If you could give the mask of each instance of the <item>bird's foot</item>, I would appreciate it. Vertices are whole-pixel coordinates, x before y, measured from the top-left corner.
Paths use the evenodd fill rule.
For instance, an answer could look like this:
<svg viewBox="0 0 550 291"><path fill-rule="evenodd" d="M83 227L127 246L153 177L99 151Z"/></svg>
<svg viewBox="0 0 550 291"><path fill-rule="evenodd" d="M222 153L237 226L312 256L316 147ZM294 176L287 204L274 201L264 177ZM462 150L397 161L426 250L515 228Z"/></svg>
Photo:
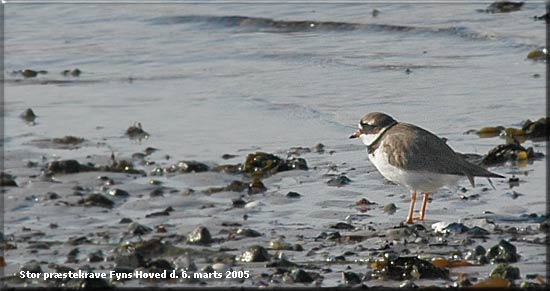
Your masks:
<svg viewBox="0 0 550 291"><path fill-rule="evenodd" d="M423 222L424 222L424 217L418 216L414 217L413 216L413 220L417 220Z"/></svg>
<svg viewBox="0 0 550 291"><path fill-rule="evenodd" d="M413 219L414 218L410 217L404 222L407 224L413 224Z"/></svg>

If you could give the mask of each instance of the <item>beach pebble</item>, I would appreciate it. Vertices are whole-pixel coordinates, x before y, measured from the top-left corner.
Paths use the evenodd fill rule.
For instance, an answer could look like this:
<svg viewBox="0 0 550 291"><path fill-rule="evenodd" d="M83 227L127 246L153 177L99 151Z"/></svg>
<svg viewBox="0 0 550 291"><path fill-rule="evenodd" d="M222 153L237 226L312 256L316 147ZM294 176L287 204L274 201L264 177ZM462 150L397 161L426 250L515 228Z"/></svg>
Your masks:
<svg viewBox="0 0 550 291"><path fill-rule="evenodd" d="M351 230L356 228L352 225L348 223L343 222L339 222L335 224L330 226L330 228L336 229Z"/></svg>
<svg viewBox="0 0 550 291"><path fill-rule="evenodd" d="M457 234L465 232L469 230L470 229L463 224L461 223L451 222L453 223L445 222L438 222L431 225L432 229L437 233L450 234Z"/></svg>
<svg viewBox="0 0 550 291"><path fill-rule="evenodd" d="M6 173L2 172L0 172L0 186L5 187L18 187L17 183L15 182L14 177Z"/></svg>
<svg viewBox="0 0 550 291"><path fill-rule="evenodd" d="M152 232L153 230L153 229L147 226L140 224L136 222L132 222L128 227L128 231L134 235L139 235L139 236L147 234Z"/></svg>
<svg viewBox="0 0 550 291"><path fill-rule="evenodd" d="M121 189L120 189L116 188L108 191L108 194L114 197L127 197L131 195L126 191Z"/></svg>
<svg viewBox="0 0 550 291"><path fill-rule="evenodd" d="M248 188L248 193L251 194L256 194L261 193L266 191L267 189L263 183L258 179L255 179L249 183Z"/></svg>
<svg viewBox="0 0 550 291"><path fill-rule="evenodd" d="M397 206L393 203L388 203L390 204L386 204L383 209L384 212L390 214L394 214L396 212L397 208Z"/></svg>
<svg viewBox="0 0 550 291"><path fill-rule="evenodd" d="M519 268L512 266L508 264L499 264L492 270L489 276L492 278L498 277L499 278L506 279L512 281L516 279L520 279L520 272Z"/></svg>
<svg viewBox="0 0 550 291"><path fill-rule="evenodd" d="M125 133L129 138L134 139L147 139L149 136L149 134L145 131L142 129L142 127L141 123L137 122L137 123L131 126L127 129Z"/></svg>
<svg viewBox="0 0 550 291"><path fill-rule="evenodd" d="M505 240L501 240L498 244L492 247L487 250L486 256L491 263L513 263L518 261L519 257L517 253L516 247L509 242Z"/></svg>
<svg viewBox="0 0 550 291"><path fill-rule="evenodd" d="M209 167L205 164L195 161L179 161L177 165L179 172L186 173L194 173L205 172L209 170Z"/></svg>
<svg viewBox="0 0 550 291"><path fill-rule="evenodd" d="M26 262L22 267L21 265L20 271L34 273L43 273L42 269L39 262L35 260L33 260Z"/></svg>
<svg viewBox="0 0 550 291"><path fill-rule="evenodd" d="M34 112L31 108L29 108L27 109L18 116L27 122L34 122L34 121L36 118L37 117Z"/></svg>
<svg viewBox="0 0 550 291"><path fill-rule="evenodd" d="M360 284L362 280L360 275L354 272L342 272L342 279L341 279L344 285L348 286L351 285L355 285Z"/></svg>
<svg viewBox="0 0 550 291"><path fill-rule="evenodd" d="M203 226L199 226L187 235L187 243L192 244L209 244L212 242L212 238L210 232L207 228Z"/></svg>
<svg viewBox="0 0 550 291"><path fill-rule="evenodd" d="M112 208L114 204L114 202L108 198L101 194L97 193L92 193L85 198L78 201L77 203L81 205L89 207L92 206L103 207L108 208Z"/></svg>
<svg viewBox="0 0 550 291"><path fill-rule="evenodd" d="M104 260L104 258L103 254L101 250L98 250L89 254L87 260L92 263L96 262L100 262Z"/></svg>
<svg viewBox="0 0 550 291"><path fill-rule="evenodd" d="M183 256L185 257L180 257L175 260L174 263L175 268L179 270L184 270L189 272L193 272L198 270L198 269L193 259L189 256Z"/></svg>
<svg viewBox="0 0 550 291"><path fill-rule="evenodd" d="M268 261L270 257L269 253L267 251L264 247L256 245L252 246L241 252L241 254L237 257L237 261L246 262L261 262Z"/></svg>
<svg viewBox="0 0 550 291"><path fill-rule="evenodd" d="M239 235L247 237L258 237L263 235L259 232L252 229L246 228L239 228L238 230L237 228L236 234Z"/></svg>
<svg viewBox="0 0 550 291"><path fill-rule="evenodd" d="M298 283L309 283L313 282L313 279L308 272L307 272L302 269L295 269L290 272L290 278L291 276L293 282Z"/></svg>
<svg viewBox="0 0 550 291"><path fill-rule="evenodd" d="M346 185L350 184L353 181L344 175L339 175L338 177L332 178L327 181L327 184L330 186L340 187Z"/></svg>
<svg viewBox="0 0 550 291"><path fill-rule="evenodd" d="M296 192L291 191L287 193L286 196L288 198L300 198L302 195L301 194Z"/></svg>

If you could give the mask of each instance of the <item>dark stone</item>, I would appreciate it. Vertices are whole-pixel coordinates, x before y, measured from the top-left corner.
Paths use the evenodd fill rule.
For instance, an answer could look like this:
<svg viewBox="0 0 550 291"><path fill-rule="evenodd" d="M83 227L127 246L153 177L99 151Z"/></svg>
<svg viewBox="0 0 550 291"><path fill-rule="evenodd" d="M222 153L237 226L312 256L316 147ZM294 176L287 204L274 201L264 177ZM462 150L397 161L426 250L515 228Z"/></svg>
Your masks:
<svg viewBox="0 0 550 291"><path fill-rule="evenodd" d="M152 197L159 197L163 196L164 191L163 190L161 187L158 187L156 188L149 193L149 196Z"/></svg>
<svg viewBox="0 0 550 291"><path fill-rule="evenodd" d="M513 263L519 261L519 256L517 253L516 247L507 241L505 240L501 240L498 245L496 245L487 250L486 256L490 261L492 263Z"/></svg>
<svg viewBox="0 0 550 291"><path fill-rule="evenodd" d="M241 192L248 188L248 185L241 181L235 180L225 187L226 192L227 191L238 192Z"/></svg>
<svg viewBox="0 0 550 291"><path fill-rule="evenodd" d="M295 270L291 271L290 276L296 284L297 283L309 283L313 282L313 278L309 275L309 273L301 269L293 269Z"/></svg>
<svg viewBox="0 0 550 291"><path fill-rule="evenodd" d="M449 270L434 266L431 262L420 259L416 256L408 257L400 257L396 255L387 255L383 259L376 261L376 263L372 264L374 270L372 274L373 278L378 279L403 280L415 279L419 275L421 279L447 279L449 276Z"/></svg>
<svg viewBox="0 0 550 291"><path fill-rule="evenodd" d="M344 284L345 285L355 285L360 284L362 280L361 277L357 274L353 272L342 272L342 281Z"/></svg>
<svg viewBox="0 0 550 291"><path fill-rule="evenodd" d="M352 225L347 223L341 222L339 222L334 225L331 225L330 228L338 229L351 230L356 228Z"/></svg>
<svg viewBox="0 0 550 291"><path fill-rule="evenodd" d="M131 195L128 192L121 189L116 188L108 191L108 194L115 197L127 197Z"/></svg>
<svg viewBox="0 0 550 291"><path fill-rule="evenodd" d="M163 210L164 211L155 212L145 215L145 218L149 218L163 216L167 216L169 215L169 211Z"/></svg>
<svg viewBox="0 0 550 291"><path fill-rule="evenodd" d="M100 262L104 260L104 258L103 254L101 250L97 250L96 252L93 252L88 255L88 261L92 263L96 262Z"/></svg>
<svg viewBox="0 0 550 291"><path fill-rule="evenodd" d="M210 244L212 242L212 238L210 233L208 229L206 227L200 226L187 235L187 242L190 244L202 244L202 245L206 244Z"/></svg>
<svg viewBox="0 0 550 291"><path fill-rule="evenodd" d="M177 168L178 168L180 172L187 173L193 173L204 172L209 170L209 167L205 164L195 161L181 161L177 164Z"/></svg>
<svg viewBox="0 0 550 291"><path fill-rule="evenodd" d="M390 214L394 214L396 212L397 208L397 207L394 203L390 203L386 205L385 205L383 209L384 212Z"/></svg>
<svg viewBox="0 0 550 291"><path fill-rule="evenodd" d="M47 166L47 171L53 173L58 173L67 174L93 170L93 168L88 166L82 165L77 161L75 160L61 160L57 161L54 161L50 162Z"/></svg>
<svg viewBox="0 0 550 291"><path fill-rule="evenodd" d="M129 218L123 218L118 222L121 224L127 224L133 222L133 220Z"/></svg>
<svg viewBox="0 0 550 291"><path fill-rule="evenodd" d="M302 195L301 194L296 192L291 191L287 193L286 196L286 197L291 198L300 198Z"/></svg>
<svg viewBox="0 0 550 291"><path fill-rule="evenodd" d="M149 134L145 131L142 128L141 122L140 124L138 121L138 123L132 126L131 126L127 129L125 134L130 138L133 139L139 139L148 138L149 136Z"/></svg>
<svg viewBox="0 0 550 291"><path fill-rule="evenodd" d="M222 157L222 159L227 160L227 159L231 159L237 157L237 155L227 154L223 154Z"/></svg>
<svg viewBox="0 0 550 291"><path fill-rule="evenodd" d="M308 170L307 164L305 160L300 158L292 158L284 160L274 155L263 152L256 152L248 155L244 163L241 167L241 172L249 174L256 177L262 177L272 175L278 172L301 169L299 170Z"/></svg>
<svg viewBox="0 0 550 291"><path fill-rule="evenodd" d="M245 206L246 204L246 200L245 202L242 198L239 198L232 200L232 203L233 207L241 208Z"/></svg>
<svg viewBox="0 0 550 291"><path fill-rule="evenodd" d="M22 119L28 122L34 122L34 121L36 118L37 117L31 108L29 108L27 109L19 115Z"/></svg>
<svg viewBox="0 0 550 291"><path fill-rule="evenodd" d="M268 261L270 257L269 254L265 248L261 246L256 245L250 247L242 252L237 258L238 261L245 262L261 262Z"/></svg>
<svg viewBox="0 0 550 291"><path fill-rule="evenodd" d="M26 78L32 78L37 76L38 74L38 72L34 70L28 69L24 69L26 70L21 71L22 76Z"/></svg>
<svg viewBox="0 0 550 291"><path fill-rule="evenodd" d="M44 199L48 200L52 200L59 199L60 197L57 193L53 192L48 192L44 195Z"/></svg>
<svg viewBox="0 0 550 291"><path fill-rule="evenodd" d="M78 236L80 237L75 237L69 238L68 243L68 244L73 245L77 245L91 243L91 241L85 236Z"/></svg>
<svg viewBox="0 0 550 291"><path fill-rule="evenodd" d="M147 226L134 222L130 224L128 228L130 233L131 233L134 235L144 235L152 232L153 230L153 229Z"/></svg>
<svg viewBox="0 0 550 291"><path fill-rule="evenodd" d="M255 230L246 228L239 228L236 232L237 235L239 235L247 237L258 237L263 235L259 232Z"/></svg>
<svg viewBox="0 0 550 291"><path fill-rule="evenodd" d="M77 203L80 205L87 206L87 207L94 206L100 207L111 208L114 206L114 202L108 198L101 194L97 193L92 193L85 198L78 201Z"/></svg>
<svg viewBox="0 0 550 291"><path fill-rule="evenodd" d="M524 2L501 1L495 1L486 8L486 12L489 13L504 13L516 11L520 10L524 3Z"/></svg>
<svg viewBox="0 0 550 291"><path fill-rule="evenodd" d="M251 181L248 186L248 193L251 194L256 194L261 193L266 191L267 189L263 183L259 179L255 179Z"/></svg>
<svg viewBox="0 0 550 291"><path fill-rule="evenodd" d="M512 281L516 279L520 279L520 272L519 268L511 266L507 264L499 264L492 270L489 276L492 278L499 278L506 279Z"/></svg>
<svg viewBox="0 0 550 291"><path fill-rule="evenodd" d="M166 270L170 271L173 269L174 269L171 263L166 260L162 259L156 259L158 260L154 260L146 264L146 267L150 268L153 267L162 270Z"/></svg>
<svg viewBox="0 0 550 291"><path fill-rule="evenodd" d="M20 269L20 271L28 272L33 273L43 273L42 269L39 262L35 260L31 260L24 264Z"/></svg>
<svg viewBox="0 0 550 291"><path fill-rule="evenodd" d="M0 172L0 186L5 187L18 187L17 183L15 182L14 177L6 173L2 172Z"/></svg>
<svg viewBox="0 0 550 291"><path fill-rule="evenodd" d="M350 184L353 181L343 175L339 175L338 177L332 178L326 183L330 186L334 186L339 187Z"/></svg>

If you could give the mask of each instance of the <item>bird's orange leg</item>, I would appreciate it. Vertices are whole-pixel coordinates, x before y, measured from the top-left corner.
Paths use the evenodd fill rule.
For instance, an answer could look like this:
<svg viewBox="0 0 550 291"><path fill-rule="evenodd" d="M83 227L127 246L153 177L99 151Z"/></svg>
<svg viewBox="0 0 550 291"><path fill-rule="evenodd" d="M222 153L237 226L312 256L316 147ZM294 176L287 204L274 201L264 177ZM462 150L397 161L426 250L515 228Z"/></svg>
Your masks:
<svg viewBox="0 0 550 291"><path fill-rule="evenodd" d="M427 203L429 199L429 194L428 192L424 192L423 195L423 200L420 215L419 217L418 217L413 218L421 221L424 221L425 214Z"/></svg>
<svg viewBox="0 0 550 291"><path fill-rule="evenodd" d="M411 201L409 211L407 218L405 222L408 224L412 224L413 222L413 217L414 207L416 199L416 192L412 192L411 195Z"/></svg>

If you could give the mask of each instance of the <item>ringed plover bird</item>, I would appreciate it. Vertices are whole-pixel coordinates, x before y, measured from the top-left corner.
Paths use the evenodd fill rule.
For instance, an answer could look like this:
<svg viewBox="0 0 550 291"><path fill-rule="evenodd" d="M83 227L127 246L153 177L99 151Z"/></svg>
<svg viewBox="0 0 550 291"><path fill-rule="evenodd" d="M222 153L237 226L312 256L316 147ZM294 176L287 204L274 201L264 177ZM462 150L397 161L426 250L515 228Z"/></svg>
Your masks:
<svg viewBox="0 0 550 291"><path fill-rule="evenodd" d="M409 189L411 193L411 201L406 223L413 224L413 214L417 191L423 193L423 201L419 217L414 218L424 222L429 195L441 187L454 185L465 176L475 188L474 177L506 178L467 161L447 145L445 141L432 133L415 125L398 122L388 115L380 112L374 112L366 114L359 122L359 130L352 134L349 138L360 138L367 147L368 157L375 167L385 178Z"/></svg>

